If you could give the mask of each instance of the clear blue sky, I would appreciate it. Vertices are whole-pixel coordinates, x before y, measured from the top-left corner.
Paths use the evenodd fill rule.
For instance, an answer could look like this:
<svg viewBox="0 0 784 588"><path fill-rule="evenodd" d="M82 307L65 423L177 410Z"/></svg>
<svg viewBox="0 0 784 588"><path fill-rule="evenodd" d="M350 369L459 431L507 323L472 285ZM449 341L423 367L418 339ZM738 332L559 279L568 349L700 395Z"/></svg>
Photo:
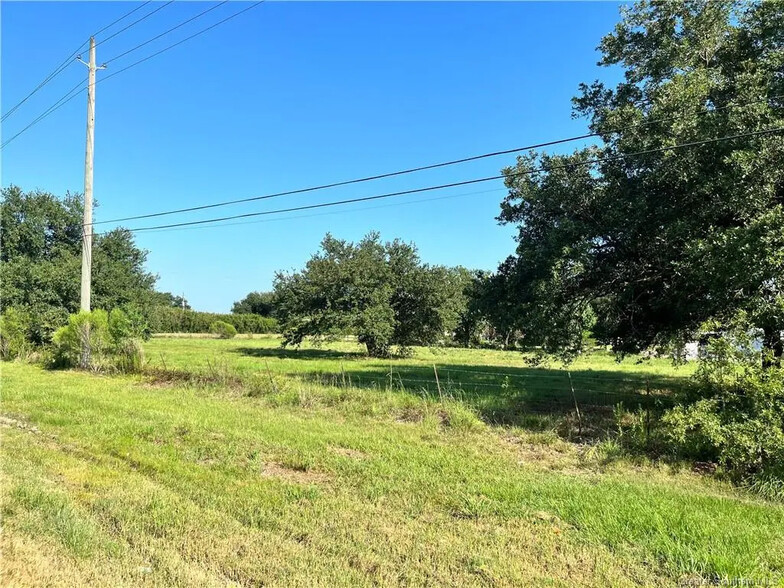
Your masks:
<svg viewBox="0 0 784 588"><path fill-rule="evenodd" d="M529 144L584 132L585 120L572 120L570 99L581 81L615 80L619 72L597 67L597 44L619 18L617 3L465 3L267 2L227 23L97 86L95 175L96 221L310 186ZM495 222L504 193L501 181L384 201L265 218L265 222L138 234L137 243L149 251L148 269L160 275L159 289L183 294L199 310L226 311L249 291L270 289L275 270L301 268L327 231L353 241L372 229L416 243L425 262L491 269L514 250L513 230ZM2 112L22 98L88 36L138 4L126 2L2 2ZM2 150L2 183L61 194L83 189L85 97L80 95ZM515 158L505 157L348 187L195 213L124 223L136 227L356 197L493 175ZM205 2L176 2L98 48L98 62L104 61L209 7ZM84 77L85 67L75 62L2 124L3 139L9 138ZM246 6L235 1L112 64L99 79ZM150 4L122 23L130 22L156 5ZM402 204L445 196L451 198Z"/></svg>

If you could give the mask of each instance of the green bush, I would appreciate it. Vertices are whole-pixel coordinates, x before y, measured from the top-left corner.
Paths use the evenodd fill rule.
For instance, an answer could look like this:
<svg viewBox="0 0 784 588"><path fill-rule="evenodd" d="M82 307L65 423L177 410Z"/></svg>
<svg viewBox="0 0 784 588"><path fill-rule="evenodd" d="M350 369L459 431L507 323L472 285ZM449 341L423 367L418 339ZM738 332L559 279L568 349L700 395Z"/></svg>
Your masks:
<svg viewBox="0 0 784 588"><path fill-rule="evenodd" d="M232 325L228 323L221 321L215 321L210 326L210 332L217 335L222 339L230 339L236 336L237 332L236 328Z"/></svg>
<svg viewBox="0 0 784 588"><path fill-rule="evenodd" d="M141 371L144 365L144 352L143 347L139 339L130 338L119 341L116 345L113 351L113 358L115 367L121 372L130 373L137 373Z"/></svg>
<svg viewBox="0 0 784 588"><path fill-rule="evenodd" d="M91 312L81 312L70 316L67 325L56 330L53 337L53 366L62 368L79 367L99 367L100 363L111 344L111 337L108 327L108 314L103 310L98 309ZM83 355L86 348L87 354Z"/></svg>
<svg viewBox="0 0 784 588"><path fill-rule="evenodd" d="M53 367L64 368L82 367L95 369L108 368L126 372L139 372L143 366L144 360L143 348L138 338L138 324L122 309L114 309L109 313L99 309L91 312L80 312L69 317L68 325L57 330L53 336L52 363ZM88 344L89 353L83 357L84 342Z"/></svg>
<svg viewBox="0 0 784 588"><path fill-rule="evenodd" d="M679 455L702 460L717 461L734 479L748 482L758 478L784 480L784 369L772 367L763 367L762 353L753 349L748 334L719 337L711 342L695 376L688 402L669 411L663 418L669 442Z"/></svg>
<svg viewBox="0 0 784 588"><path fill-rule="evenodd" d="M16 308L10 307L5 310L0 317L0 358L8 360L27 355L33 349L28 340L28 332L30 328L31 320L29 314Z"/></svg>

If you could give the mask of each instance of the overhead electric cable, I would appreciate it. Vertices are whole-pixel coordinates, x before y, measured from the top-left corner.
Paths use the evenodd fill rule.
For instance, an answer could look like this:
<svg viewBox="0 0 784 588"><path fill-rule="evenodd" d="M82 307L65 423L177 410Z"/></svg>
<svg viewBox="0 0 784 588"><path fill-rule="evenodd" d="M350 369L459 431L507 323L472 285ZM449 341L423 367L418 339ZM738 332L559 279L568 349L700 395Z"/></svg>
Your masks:
<svg viewBox="0 0 784 588"><path fill-rule="evenodd" d="M0 122L4 121L23 104L31 97L63 71L72 63L74 58L78 55L86 43L86 40L73 52L54 70L28 94L19 102L0 117ZM152 0L148 0L102 28L91 36L95 36L115 25L146 5Z"/></svg>
<svg viewBox="0 0 784 588"><path fill-rule="evenodd" d="M158 51L104 77L100 81L104 81L132 68L184 43L207 32L228 21L262 4L266 0L260 0L241 10L236 12L221 20L193 34Z"/></svg>
<svg viewBox="0 0 784 588"><path fill-rule="evenodd" d="M0 149L5 148L8 144L39 122L80 94L85 90L84 86L87 82L88 77L86 77L72 88L56 102L27 125L0 145Z"/></svg>
<svg viewBox="0 0 784 588"><path fill-rule="evenodd" d="M137 45L136 46L105 61L104 64L108 64L131 53L164 36L201 17L227 3L229 0L225 0L205 10L167 30Z"/></svg>
<svg viewBox="0 0 784 588"><path fill-rule="evenodd" d="M172 4L175 0L170 0L160 6L151 11L140 18L124 27L118 31L114 33L103 39L96 41L96 47L112 39L126 31L155 14L161 10Z"/></svg>
<svg viewBox="0 0 784 588"><path fill-rule="evenodd" d="M263 195L159 212L124 217L95 222L94 225L157 217L209 209L238 204L300 194L372 181L465 163L473 161L566 143L614 133L622 132L637 128L677 119L677 117L668 117L648 121L635 125L602 131L601 133L591 133L493 152L432 164L386 173L342 181ZM733 107L741 107L784 97L780 95L740 104L730 104L707 111L703 111L695 114L705 114Z"/></svg>
<svg viewBox="0 0 784 588"><path fill-rule="evenodd" d="M224 223L217 225L206 225L165 229L157 229L151 232L161 232L182 231L240 226L263 223L302 219L346 213L338 210L306 215L299 215L286 217L228 223ZM358 208L352 208L350 212L358 212L385 208L418 204L485 194L505 191L505 188L494 188L492 189L469 192L409 201L396 202L374 206L369 206ZM97 235L107 234L105 233L93 233Z"/></svg>
<svg viewBox="0 0 784 588"><path fill-rule="evenodd" d="M511 177L558 169L571 169L578 166L599 164L629 157L683 149L735 139L772 134L784 131L784 127L773 128L708 139L669 146L616 155L557 166L542 166L532 169L505 175L504 174L408 190L375 195L280 209L240 214L223 217L163 225L126 229L132 232L137 232L168 228L206 224L238 219L329 207L338 205L375 200L468 185Z"/></svg>
<svg viewBox="0 0 784 588"><path fill-rule="evenodd" d="M147 0L135 8L124 14L112 22L95 32L92 36L96 36L102 33L123 20L150 3L152 0Z"/></svg>
<svg viewBox="0 0 784 588"><path fill-rule="evenodd" d="M261 0L241 10L185 38L162 49L123 68L97 80L96 84L100 83L115 76L152 58L178 46L187 41L207 32L245 12L263 3L265 0ZM87 89L83 87L78 93L69 96L73 90L70 91L23 129L7 140L0 145L0 149L5 148L8 144L39 122L48 116Z"/></svg>

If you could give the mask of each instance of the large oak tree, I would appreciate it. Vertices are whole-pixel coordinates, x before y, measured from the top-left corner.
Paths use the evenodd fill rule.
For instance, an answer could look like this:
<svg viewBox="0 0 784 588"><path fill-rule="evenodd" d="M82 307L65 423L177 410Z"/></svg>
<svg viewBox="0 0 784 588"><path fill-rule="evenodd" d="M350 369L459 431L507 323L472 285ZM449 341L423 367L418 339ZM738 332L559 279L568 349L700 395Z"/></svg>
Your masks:
<svg viewBox="0 0 784 588"><path fill-rule="evenodd" d="M620 352L633 352L658 343L686 340L706 319L728 320L743 311L764 334L765 344L780 358L784 323L784 137L781 132L714 142L685 149L661 150L679 144L784 127L784 2L707 2L644 1L623 9L620 23L601 41L602 65L622 67L626 76L614 89L599 82L581 86L581 94L574 100L575 114L586 117L602 144L565 155L528 154L504 171L509 194L502 204L501 222L519 224L514 276L521 325L529 342L554 351L577 352L583 330L596 316L595 333Z"/></svg>
<svg viewBox="0 0 784 588"><path fill-rule="evenodd" d="M383 243L377 233L371 233L357 243L337 239L328 234L322 242L320 251L312 256L302 271L277 274L275 282L276 315L283 330L285 344L298 345L307 335L319 339L332 339L345 335L356 335L371 356L388 356L393 346L430 345L441 341L453 331L465 306L464 290L471 277L465 270L423 264L414 246L399 240Z"/></svg>

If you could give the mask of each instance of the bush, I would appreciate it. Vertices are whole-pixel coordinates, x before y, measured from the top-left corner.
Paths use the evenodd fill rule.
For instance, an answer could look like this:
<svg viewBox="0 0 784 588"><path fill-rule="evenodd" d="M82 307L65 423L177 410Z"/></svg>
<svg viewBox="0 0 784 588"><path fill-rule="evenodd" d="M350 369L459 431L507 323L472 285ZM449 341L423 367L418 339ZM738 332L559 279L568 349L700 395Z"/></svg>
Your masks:
<svg viewBox="0 0 784 588"><path fill-rule="evenodd" d="M29 314L16 308L11 307L6 309L0 317L0 358L8 360L27 355L33 349L28 340L28 333L31 322Z"/></svg>
<svg viewBox="0 0 784 588"><path fill-rule="evenodd" d="M144 313L136 306L131 303L120 308L116 308L111 311L109 315L109 328L113 338L117 340L124 338L130 338L147 340L150 336L150 329Z"/></svg>
<svg viewBox="0 0 784 588"><path fill-rule="evenodd" d="M98 309L91 312L81 312L70 316L67 325L55 331L53 338L53 366L62 368L79 367L97 367L110 345L111 339L108 327L108 314L103 310ZM83 355L86 343L87 354Z"/></svg>
<svg viewBox="0 0 784 588"><path fill-rule="evenodd" d="M127 313L120 309L114 309L110 313L99 309L91 312L80 312L69 317L68 325L57 330L53 336L52 367L65 368L81 367L86 368L111 368L126 372L138 372L143 367L144 357L143 349L136 335L139 331L139 326ZM89 354L83 357L83 347L85 340L88 344Z"/></svg>
<svg viewBox="0 0 784 588"><path fill-rule="evenodd" d="M114 350L114 365L119 371L127 373L137 373L141 371L144 365L144 352L141 342L137 339L124 339L117 344Z"/></svg>
<svg viewBox="0 0 784 588"><path fill-rule="evenodd" d="M232 325L228 323L221 321L215 321L210 326L210 332L218 335L222 339L230 339L236 336L237 332L236 328Z"/></svg>
<svg viewBox="0 0 784 588"><path fill-rule="evenodd" d="M666 436L678 454L687 457L718 462L735 480L773 479L784 480L784 369L771 367L763 368L762 353L753 349L749 335L719 337L711 342L695 376L689 402L670 410L663 419L667 427Z"/></svg>

